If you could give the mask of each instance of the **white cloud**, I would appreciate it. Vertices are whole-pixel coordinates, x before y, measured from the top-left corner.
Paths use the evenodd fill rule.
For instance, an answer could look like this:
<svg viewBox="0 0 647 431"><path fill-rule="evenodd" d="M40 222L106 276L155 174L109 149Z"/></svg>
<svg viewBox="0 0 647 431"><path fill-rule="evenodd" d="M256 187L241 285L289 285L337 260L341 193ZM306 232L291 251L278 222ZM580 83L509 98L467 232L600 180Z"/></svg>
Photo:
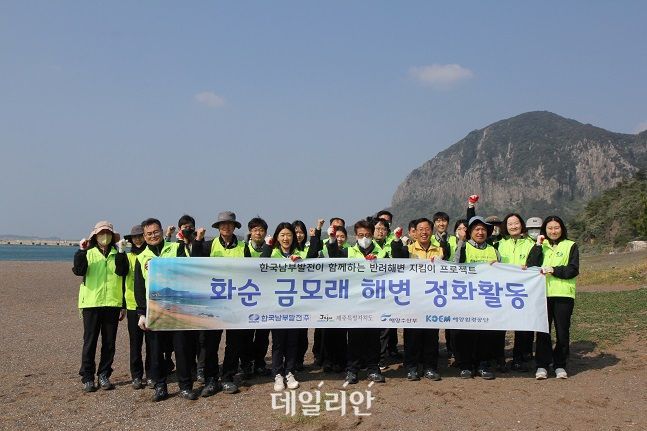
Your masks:
<svg viewBox="0 0 647 431"><path fill-rule="evenodd" d="M647 121L643 121L636 126L634 130L634 133L637 134L643 131L647 130Z"/></svg>
<svg viewBox="0 0 647 431"><path fill-rule="evenodd" d="M210 91L205 91L200 93L199 93L194 96L194 100L201 104L211 108L218 108L224 106L226 102L224 98Z"/></svg>
<svg viewBox="0 0 647 431"><path fill-rule="evenodd" d="M409 76L423 85L437 89L448 90L460 81L471 79L475 74L469 69L457 64L431 64L433 65L417 66L409 68Z"/></svg>

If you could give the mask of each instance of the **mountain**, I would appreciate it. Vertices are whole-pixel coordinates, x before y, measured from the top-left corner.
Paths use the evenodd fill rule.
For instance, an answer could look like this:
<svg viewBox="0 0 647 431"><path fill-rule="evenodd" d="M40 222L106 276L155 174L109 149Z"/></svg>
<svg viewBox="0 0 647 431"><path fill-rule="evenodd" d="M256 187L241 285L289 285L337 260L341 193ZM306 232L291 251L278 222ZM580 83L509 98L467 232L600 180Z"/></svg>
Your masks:
<svg viewBox="0 0 647 431"><path fill-rule="evenodd" d="M575 240L586 249L602 249L624 247L629 240L647 240L647 180L641 171L633 180L621 182L617 185L591 200L582 211L573 218L570 224L569 237Z"/></svg>
<svg viewBox="0 0 647 431"><path fill-rule="evenodd" d="M447 211L452 218L464 217L468 194L481 195L476 214L485 215L495 214L501 217L510 212L518 212L524 217L558 214L568 219L580 211L591 198L633 176L640 170L647 170L647 131L637 135L615 133L544 111L526 113L494 123L482 129L470 132L467 136L412 171L396 190L391 207L399 224L405 224L411 219L424 216L430 217L436 211Z"/></svg>

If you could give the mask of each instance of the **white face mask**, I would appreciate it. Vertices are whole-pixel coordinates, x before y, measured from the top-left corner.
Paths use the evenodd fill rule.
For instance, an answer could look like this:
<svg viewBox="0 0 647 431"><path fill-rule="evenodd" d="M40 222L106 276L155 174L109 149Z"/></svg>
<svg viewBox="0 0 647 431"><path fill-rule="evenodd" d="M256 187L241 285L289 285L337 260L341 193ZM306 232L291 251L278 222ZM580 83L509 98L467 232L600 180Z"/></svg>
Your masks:
<svg viewBox="0 0 647 431"><path fill-rule="evenodd" d="M536 239L537 237L540 233L540 229L536 228L529 228L528 230L528 234L532 239Z"/></svg>
<svg viewBox="0 0 647 431"><path fill-rule="evenodd" d="M109 245L112 240L112 234L108 233L104 234L101 234L97 235L97 243L102 246L104 247L108 245Z"/></svg>
<svg viewBox="0 0 647 431"><path fill-rule="evenodd" d="M369 246L372 242L372 239L367 237L362 237L357 240L358 245L363 248L365 249L369 247Z"/></svg>

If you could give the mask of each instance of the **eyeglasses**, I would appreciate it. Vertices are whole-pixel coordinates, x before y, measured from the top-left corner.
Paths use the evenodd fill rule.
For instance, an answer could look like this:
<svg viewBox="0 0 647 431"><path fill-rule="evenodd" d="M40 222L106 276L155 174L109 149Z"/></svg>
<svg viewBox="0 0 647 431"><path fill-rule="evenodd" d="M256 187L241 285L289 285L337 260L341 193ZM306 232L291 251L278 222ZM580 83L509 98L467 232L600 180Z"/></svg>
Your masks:
<svg viewBox="0 0 647 431"><path fill-rule="evenodd" d="M376 231L386 231L388 230L384 227L377 227L376 225L375 230Z"/></svg>

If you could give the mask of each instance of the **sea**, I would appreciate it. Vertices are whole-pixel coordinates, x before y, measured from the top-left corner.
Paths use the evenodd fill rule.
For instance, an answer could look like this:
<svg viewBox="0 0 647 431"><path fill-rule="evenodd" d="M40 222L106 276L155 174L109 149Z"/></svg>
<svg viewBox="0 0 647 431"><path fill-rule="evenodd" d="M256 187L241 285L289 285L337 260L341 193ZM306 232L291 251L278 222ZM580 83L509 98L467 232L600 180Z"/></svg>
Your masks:
<svg viewBox="0 0 647 431"><path fill-rule="evenodd" d="M28 245L0 245L0 261L64 261L72 263L74 254L79 247L67 246Z"/></svg>

